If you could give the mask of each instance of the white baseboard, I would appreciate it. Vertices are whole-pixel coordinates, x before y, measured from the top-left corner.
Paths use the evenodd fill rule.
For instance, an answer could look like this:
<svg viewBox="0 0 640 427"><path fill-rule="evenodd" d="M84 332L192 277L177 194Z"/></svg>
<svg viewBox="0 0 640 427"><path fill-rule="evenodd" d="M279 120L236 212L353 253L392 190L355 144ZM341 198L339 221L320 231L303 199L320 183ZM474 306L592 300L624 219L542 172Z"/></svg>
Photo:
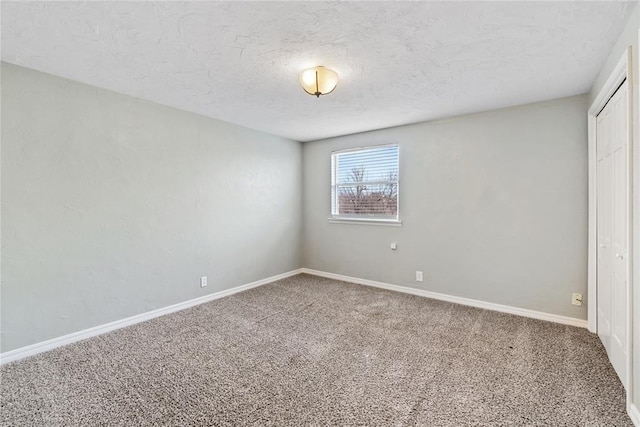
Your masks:
<svg viewBox="0 0 640 427"><path fill-rule="evenodd" d="M506 313L573 326L587 328L587 321L580 319L536 311L527 309L509 306L488 302L450 295L423 290L364 279L347 276L305 268L301 272L308 274L369 286L425 297L479 308Z"/></svg>
<svg viewBox="0 0 640 427"><path fill-rule="evenodd" d="M87 329L27 346L6 352L0 354L0 365L14 361L82 340L142 322L164 315L178 311L224 297L282 279L302 273L302 269L298 269L242 285L229 289L217 292L169 306L157 309Z"/></svg>
<svg viewBox="0 0 640 427"><path fill-rule="evenodd" d="M418 289L320 271L306 268L302 268L253 282L186 301L80 331L34 344L0 354L0 365L14 361L82 340L178 311L282 279L303 273L370 286L465 305L563 324L587 328L587 321L579 319L530 310L460 297ZM636 407L632 405L628 410L633 420L632 411L635 411L635 416L640 420Z"/></svg>
<svg viewBox="0 0 640 427"><path fill-rule="evenodd" d="M638 408L635 404L631 403L628 406L628 411L627 411L629 416L636 427L640 427L640 412Z"/></svg>

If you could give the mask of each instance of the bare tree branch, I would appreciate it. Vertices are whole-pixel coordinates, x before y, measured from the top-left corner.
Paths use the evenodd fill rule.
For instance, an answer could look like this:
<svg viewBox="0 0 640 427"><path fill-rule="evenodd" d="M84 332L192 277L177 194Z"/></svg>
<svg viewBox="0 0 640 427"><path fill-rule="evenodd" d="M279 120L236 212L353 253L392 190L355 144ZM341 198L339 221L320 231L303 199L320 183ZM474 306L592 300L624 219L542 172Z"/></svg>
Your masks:
<svg viewBox="0 0 640 427"><path fill-rule="evenodd" d="M352 168L347 178L347 183L338 188L339 206L340 214L383 215L395 215L397 212L397 205L398 175L397 171L390 171L380 177L379 181L387 181L383 184L367 185L368 177L367 168L363 165L361 166Z"/></svg>

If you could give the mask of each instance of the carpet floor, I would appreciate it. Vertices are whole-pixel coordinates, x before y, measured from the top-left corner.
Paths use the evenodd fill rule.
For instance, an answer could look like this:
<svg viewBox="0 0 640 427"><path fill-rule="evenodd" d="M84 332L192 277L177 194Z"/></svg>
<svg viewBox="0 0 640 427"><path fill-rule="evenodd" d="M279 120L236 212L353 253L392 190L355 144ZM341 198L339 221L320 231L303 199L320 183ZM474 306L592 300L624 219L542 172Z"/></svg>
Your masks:
<svg viewBox="0 0 640 427"><path fill-rule="evenodd" d="M277 425L458 426L528 425L533 426L632 426L625 410L624 391L596 336L583 329L499 313L307 275L299 275L2 366L0 370L1 426L127 426L148 425L171 426L195 425L210 426Z"/></svg>

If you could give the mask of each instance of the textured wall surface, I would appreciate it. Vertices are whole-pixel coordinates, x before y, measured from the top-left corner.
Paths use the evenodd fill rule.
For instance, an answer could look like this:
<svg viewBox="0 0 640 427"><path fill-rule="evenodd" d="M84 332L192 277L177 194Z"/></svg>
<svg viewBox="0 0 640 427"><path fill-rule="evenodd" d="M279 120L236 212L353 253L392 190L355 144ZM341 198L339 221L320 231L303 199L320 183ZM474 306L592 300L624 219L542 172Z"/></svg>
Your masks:
<svg viewBox="0 0 640 427"><path fill-rule="evenodd" d="M514 108L306 143L303 148L304 188L304 267L578 318L586 319L586 307L571 306L571 292L586 293L587 251L587 163L586 94ZM330 208L330 154L332 150L396 142L400 147L400 227L328 223ZM415 282L415 270L424 271L424 283ZM398 242L397 252L390 250L389 243Z"/></svg>
<svg viewBox="0 0 640 427"><path fill-rule="evenodd" d="M1 304L2 352L295 269L300 266L301 148L299 143L7 64L2 64L2 299ZM210 286L200 289L199 277L207 274Z"/></svg>
<svg viewBox="0 0 640 427"><path fill-rule="evenodd" d="M631 10L632 2L609 1L333 2L248 2L2 2L2 60L123 93L299 140L311 140L587 93ZM319 64L334 68L341 77L335 92L318 100L304 93L296 79L300 70Z"/></svg>

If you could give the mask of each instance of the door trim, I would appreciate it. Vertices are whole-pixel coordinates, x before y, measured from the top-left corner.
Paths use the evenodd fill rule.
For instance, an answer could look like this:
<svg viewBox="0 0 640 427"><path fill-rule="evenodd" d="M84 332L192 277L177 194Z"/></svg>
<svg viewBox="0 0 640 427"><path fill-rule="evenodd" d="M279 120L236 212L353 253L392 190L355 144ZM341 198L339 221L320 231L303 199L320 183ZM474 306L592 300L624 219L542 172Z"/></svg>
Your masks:
<svg viewBox="0 0 640 427"><path fill-rule="evenodd" d="M634 86L632 80L632 48L628 46L588 110L588 253L588 313L587 317L588 330L593 333L597 333L597 229L596 170L597 166L596 143L596 124L597 116L626 78L628 87L627 95L629 136L628 141L628 175L629 179L628 188L628 259L633 261L633 224L631 212L632 208L633 174L632 166L633 128L633 100ZM632 315L633 285L632 262L628 262L628 268L627 277L628 281L627 308L628 312L627 339L627 377L624 381L627 385L627 402L631 402L631 394L633 387L632 353L633 349L632 331L633 323Z"/></svg>

